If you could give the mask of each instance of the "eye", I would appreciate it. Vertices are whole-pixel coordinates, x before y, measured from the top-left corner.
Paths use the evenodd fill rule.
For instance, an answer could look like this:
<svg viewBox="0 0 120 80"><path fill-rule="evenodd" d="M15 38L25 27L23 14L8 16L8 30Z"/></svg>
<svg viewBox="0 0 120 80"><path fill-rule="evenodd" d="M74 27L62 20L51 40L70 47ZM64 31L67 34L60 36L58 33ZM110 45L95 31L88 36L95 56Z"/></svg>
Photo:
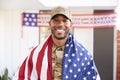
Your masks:
<svg viewBox="0 0 120 80"><path fill-rule="evenodd" d="M69 20L65 18L63 19L54 18L53 21L53 23L61 23L59 22L68 23L69 21Z"/></svg>
<svg viewBox="0 0 120 80"><path fill-rule="evenodd" d="M64 19L63 22L65 22L65 23L69 21L66 19Z"/></svg>
<svg viewBox="0 0 120 80"><path fill-rule="evenodd" d="M53 18L53 22L58 22L59 20L55 18L54 20Z"/></svg>

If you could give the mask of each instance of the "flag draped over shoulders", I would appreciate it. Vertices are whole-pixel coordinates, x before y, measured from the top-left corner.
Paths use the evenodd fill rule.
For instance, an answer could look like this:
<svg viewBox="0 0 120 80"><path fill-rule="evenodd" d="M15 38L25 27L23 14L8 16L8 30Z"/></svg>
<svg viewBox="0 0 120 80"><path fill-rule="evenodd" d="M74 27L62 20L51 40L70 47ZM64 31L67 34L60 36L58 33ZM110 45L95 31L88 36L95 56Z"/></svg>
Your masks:
<svg viewBox="0 0 120 80"><path fill-rule="evenodd" d="M51 58L52 54L52 36L50 35L45 41L33 49L30 54L24 61L20 67L18 71L13 78L13 80L52 80L52 56Z"/></svg>
<svg viewBox="0 0 120 80"><path fill-rule="evenodd" d="M87 49L84 48L81 44L77 42L73 36L73 35L70 34L68 40L67 40L64 52L63 64L62 67L63 65L62 72L62 80L97 80L98 71L97 70L95 66L93 58L89 52L88 53Z"/></svg>
<svg viewBox="0 0 120 80"><path fill-rule="evenodd" d="M94 63L94 61L92 57L88 52L81 44L76 41L71 33L69 33L69 36L65 45L63 61L62 66L62 80L97 80L97 77L98 73ZM13 80L53 80L52 77L52 35L50 35L45 41L33 49L30 54L24 61L20 67L17 73L13 78Z"/></svg>

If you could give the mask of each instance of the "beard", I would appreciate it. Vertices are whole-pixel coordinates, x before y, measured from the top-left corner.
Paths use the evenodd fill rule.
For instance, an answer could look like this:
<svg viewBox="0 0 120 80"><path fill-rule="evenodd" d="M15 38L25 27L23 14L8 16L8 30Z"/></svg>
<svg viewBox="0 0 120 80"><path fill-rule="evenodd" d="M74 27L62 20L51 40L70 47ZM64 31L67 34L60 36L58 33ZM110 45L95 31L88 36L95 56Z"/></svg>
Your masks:
<svg viewBox="0 0 120 80"><path fill-rule="evenodd" d="M67 38L68 34L70 29L66 27L67 28L62 28L62 26L57 26L59 27L55 27L51 28L51 30L53 37L57 39L58 40L62 40L66 38Z"/></svg>

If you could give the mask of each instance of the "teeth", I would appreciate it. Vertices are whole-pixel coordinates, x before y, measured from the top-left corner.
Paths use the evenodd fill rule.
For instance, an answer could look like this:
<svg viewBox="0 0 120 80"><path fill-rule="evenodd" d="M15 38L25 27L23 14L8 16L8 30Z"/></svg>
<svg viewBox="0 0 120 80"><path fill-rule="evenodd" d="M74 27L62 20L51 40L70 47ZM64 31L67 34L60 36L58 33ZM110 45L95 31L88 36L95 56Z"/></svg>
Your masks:
<svg viewBox="0 0 120 80"><path fill-rule="evenodd" d="M59 32L64 32L64 30L56 30Z"/></svg>

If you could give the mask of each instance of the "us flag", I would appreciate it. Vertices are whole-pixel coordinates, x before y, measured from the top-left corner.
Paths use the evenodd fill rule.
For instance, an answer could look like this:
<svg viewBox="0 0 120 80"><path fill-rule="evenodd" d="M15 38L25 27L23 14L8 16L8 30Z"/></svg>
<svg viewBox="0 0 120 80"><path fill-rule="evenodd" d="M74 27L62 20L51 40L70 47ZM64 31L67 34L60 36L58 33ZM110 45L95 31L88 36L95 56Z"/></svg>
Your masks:
<svg viewBox="0 0 120 80"><path fill-rule="evenodd" d="M62 64L62 79L60 80L100 80L99 75L99 74L94 63L93 57L91 55L82 45L83 44L78 43L74 38L72 34L69 34L69 37L66 43L64 51L63 63ZM28 56L20 67L17 74L13 77L13 80L54 80L52 76L52 36L50 35L45 41L32 50L29 56Z"/></svg>
<svg viewBox="0 0 120 80"><path fill-rule="evenodd" d="M22 26L28 26L31 27L29 26L34 27L38 26L38 19L37 21L38 17L38 13L24 13L26 12L22 13Z"/></svg>
<svg viewBox="0 0 120 80"><path fill-rule="evenodd" d="M33 27L44 26L48 26L48 25L50 18L50 10L41 10L37 13L27 12L23 12L22 15L22 26Z"/></svg>

